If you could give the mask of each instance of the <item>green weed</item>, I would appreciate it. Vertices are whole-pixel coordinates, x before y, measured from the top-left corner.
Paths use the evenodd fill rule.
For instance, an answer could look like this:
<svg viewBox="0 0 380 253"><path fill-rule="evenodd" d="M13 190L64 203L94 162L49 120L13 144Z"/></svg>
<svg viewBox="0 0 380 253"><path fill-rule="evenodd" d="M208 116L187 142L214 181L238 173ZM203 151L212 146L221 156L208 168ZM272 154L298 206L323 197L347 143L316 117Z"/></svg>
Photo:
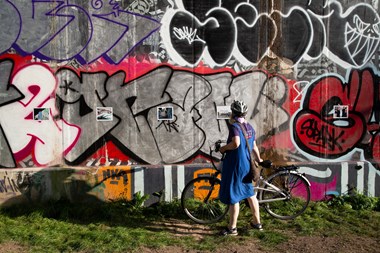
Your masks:
<svg viewBox="0 0 380 253"><path fill-rule="evenodd" d="M224 246L236 239L217 236L217 232L228 224L228 216L219 223L210 225L206 228L215 232L196 238L190 234L177 235L171 230L161 225L170 219L177 220L179 224L174 224L175 229L180 229L182 225L193 224L183 213L179 199L171 202L159 202L148 207L142 205L149 197L141 194L135 196L135 200L131 201L121 200L108 203L101 202L91 203L72 203L66 200L27 205L19 205L0 209L0 243L13 241L33 252L136 252L142 247L157 248L172 245L176 245L184 249L202 251L211 251L216 248ZM370 198L362 195L335 198L332 202L311 202L304 214L293 220L286 221L273 218L261 208L261 218L264 225L264 231L259 232L251 229L248 224L252 216L249 208L242 206L238 222L239 232L239 244L254 237L260 241L262 246L269 249L280 243L290 240L289 233L297 235L335 236L349 233L378 238L380 234L379 230L380 224L379 198Z"/></svg>

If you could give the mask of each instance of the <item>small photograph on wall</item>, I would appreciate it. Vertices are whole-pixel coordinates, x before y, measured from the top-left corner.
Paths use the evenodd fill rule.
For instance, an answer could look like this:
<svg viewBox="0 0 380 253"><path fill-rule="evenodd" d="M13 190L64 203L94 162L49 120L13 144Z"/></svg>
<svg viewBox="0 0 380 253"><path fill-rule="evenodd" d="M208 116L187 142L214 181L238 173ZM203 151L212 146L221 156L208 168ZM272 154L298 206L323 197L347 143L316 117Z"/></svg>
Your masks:
<svg viewBox="0 0 380 253"><path fill-rule="evenodd" d="M36 120L49 120L50 110L49 108L34 108L33 111L33 119Z"/></svg>
<svg viewBox="0 0 380 253"><path fill-rule="evenodd" d="M99 121L112 121L113 119L113 108L111 107L97 107L96 110L96 120Z"/></svg>
<svg viewBox="0 0 380 253"><path fill-rule="evenodd" d="M158 107L157 110L157 119L160 120L173 120L174 114L173 107Z"/></svg>
<svg viewBox="0 0 380 253"><path fill-rule="evenodd" d="M217 119L221 119L221 120L225 119L229 119L231 114L231 111L230 106L217 106Z"/></svg>
<svg viewBox="0 0 380 253"><path fill-rule="evenodd" d="M333 109L334 109L334 111L333 118L338 119L343 119L348 118L349 111L348 106L348 105L335 105Z"/></svg>

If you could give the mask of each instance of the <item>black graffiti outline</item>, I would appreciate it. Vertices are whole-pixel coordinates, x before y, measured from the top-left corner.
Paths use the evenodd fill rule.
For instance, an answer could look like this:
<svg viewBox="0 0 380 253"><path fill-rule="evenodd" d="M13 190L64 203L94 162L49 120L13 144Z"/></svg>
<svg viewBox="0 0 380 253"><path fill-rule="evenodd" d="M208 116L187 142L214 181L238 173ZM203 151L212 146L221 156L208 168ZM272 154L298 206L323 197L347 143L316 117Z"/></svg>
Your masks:
<svg viewBox="0 0 380 253"><path fill-rule="evenodd" d="M371 60L370 56L374 54L374 51L367 52L369 57L363 59L363 62L359 62L353 58L348 57L348 49L343 45L330 49L332 43L327 43L327 38L331 38L326 33L328 24L333 25L338 22L329 20L336 12L337 16L333 17L343 21L353 12L356 11L361 13L359 9L365 9L376 18L379 23L373 25L380 28L380 19L378 14L374 11L372 6L368 4L357 4L350 7L344 13L342 4L336 1L324 1L322 7L318 5L315 1L301 1L293 2L288 1L285 7L285 14L278 10L272 10L272 12L267 14L262 12L258 15L257 7L247 2L237 4L235 11L242 6L253 8L256 18L252 23L257 22L259 16L265 14L273 20L276 15L282 20L297 12L302 13L305 24L310 32L306 39L307 46L301 47L294 47L294 55L290 58L292 66L296 65L303 59L317 59L324 53L330 58L342 66L348 66L358 68L364 66L367 62ZM204 52L196 52L194 61L188 61L179 50L172 42L173 38L170 34L170 26L166 24L162 28L162 34L169 55L174 61L186 66L196 66L202 59L210 65L223 66L225 62L216 62L207 52L210 45L205 44L202 48L198 47L196 51L202 50ZM195 10L186 10L187 6L181 5L176 9L169 12L163 17L163 22L170 23L177 13L183 13L191 17L197 22L197 26L206 26L211 19L206 19L210 12L216 10L223 10L223 1L220 1L217 7L214 6L207 14L205 18L196 13L191 13ZM226 62L230 59L235 55L236 60L245 65L257 65L258 61L247 60L238 50L226 57ZM278 47L277 43L273 41L274 46L269 45L269 49L281 56L285 51ZM380 44L380 33L377 28L377 40L377 44ZM235 20L235 23L240 20L245 20L238 16ZM229 29L236 29L237 25L233 24ZM337 52L342 49L346 50L346 53ZM329 10L331 8L330 12L324 13L325 9ZM294 45L290 41L287 46ZM281 27L286 30L283 23ZM342 37L346 35L341 31ZM302 20L295 22L300 24ZM275 40L279 39L276 34ZM236 11L232 14L236 15ZM238 44L237 39L235 44ZM233 10L227 9L231 12Z"/></svg>

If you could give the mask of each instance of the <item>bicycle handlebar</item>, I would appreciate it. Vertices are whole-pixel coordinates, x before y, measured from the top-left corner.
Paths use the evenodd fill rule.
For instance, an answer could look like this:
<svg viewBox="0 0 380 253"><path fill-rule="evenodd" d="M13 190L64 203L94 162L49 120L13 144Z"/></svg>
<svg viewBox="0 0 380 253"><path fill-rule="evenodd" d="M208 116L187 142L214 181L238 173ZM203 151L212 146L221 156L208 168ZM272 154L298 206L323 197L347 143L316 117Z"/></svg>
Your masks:
<svg viewBox="0 0 380 253"><path fill-rule="evenodd" d="M215 142L215 151L218 152L219 152L219 149L220 151L222 141L220 140L219 140Z"/></svg>
<svg viewBox="0 0 380 253"><path fill-rule="evenodd" d="M265 168L269 168L272 167L273 163L272 165L272 161L268 160L263 160L265 161L259 162L259 165Z"/></svg>

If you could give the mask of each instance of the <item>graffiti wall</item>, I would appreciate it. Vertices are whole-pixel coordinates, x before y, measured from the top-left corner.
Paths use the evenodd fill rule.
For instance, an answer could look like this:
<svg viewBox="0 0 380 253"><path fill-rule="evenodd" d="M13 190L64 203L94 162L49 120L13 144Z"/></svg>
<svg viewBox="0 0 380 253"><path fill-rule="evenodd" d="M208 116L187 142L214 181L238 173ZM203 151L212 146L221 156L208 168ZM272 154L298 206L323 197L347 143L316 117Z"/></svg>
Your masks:
<svg viewBox="0 0 380 253"><path fill-rule="evenodd" d="M198 169L210 168L210 160L221 157L210 157L209 148L217 139L225 140L228 133L227 121L219 116L219 109L229 105L235 99L245 100L249 108L247 119L256 129L256 139L263 157L279 164L298 163L312 183L313 200L322 199L327 192L343 193L351 186L369 195L380 197L380 1L294 0L270 1L248 0L46 0L0 0L1 37L0 44L0 165L0 199L7 199L10 192L20 195L26 173L30 179L52 169L71 174L62 178L82 179L81 171L89 172L96 182L87 191L101 199L123 197L130 198L138 191L148 193L164 190L167 199L175 198L189 179L195 177ZM49 184L56 182L48 172ZM65 189L67 197L76 194Z"/></svg>

